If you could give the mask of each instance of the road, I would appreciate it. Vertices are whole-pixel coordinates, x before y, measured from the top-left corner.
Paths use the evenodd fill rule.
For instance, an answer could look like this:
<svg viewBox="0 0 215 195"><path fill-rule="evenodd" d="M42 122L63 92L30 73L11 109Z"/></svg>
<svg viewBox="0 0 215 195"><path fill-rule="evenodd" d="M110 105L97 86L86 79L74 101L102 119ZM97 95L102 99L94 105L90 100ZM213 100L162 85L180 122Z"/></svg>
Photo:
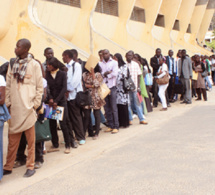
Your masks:
<svg viewBox="0 0 215 195"><path fill-rule="evenodd" d="M165 195L180 194L215 194L215 130L214 126L215 104L214 96L215 92L208 93L209 98L209 102L195 102L191 105L182 105L176 103L166 112L160 112L158 107L146 117L150 124L146 126L139 125L137 119L129 129L121 129L119 133L114 135L102 132L99 139L95 141L88 138L86 145L80 147L72 150L71 154L67 155L63 154L63 144L60 152L45 155L45 162L42 168L31 178L23 178L25 167L14 169L13 174L5 177L0 184L0 194L19 194L23 195L34 194L38 195L43 194L60 194L62 195L75 194L160 194ZM46 146L50 146L49 142Z"/></svg>

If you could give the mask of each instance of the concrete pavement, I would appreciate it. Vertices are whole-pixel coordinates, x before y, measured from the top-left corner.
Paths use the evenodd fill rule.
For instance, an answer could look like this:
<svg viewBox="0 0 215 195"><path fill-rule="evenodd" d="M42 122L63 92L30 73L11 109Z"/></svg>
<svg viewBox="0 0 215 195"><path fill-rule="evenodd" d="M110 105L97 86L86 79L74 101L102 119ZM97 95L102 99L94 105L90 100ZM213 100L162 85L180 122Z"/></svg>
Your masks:
<svg viewBox="0 0 215 195"><path fill-rule="evenodd" d="M172 107L166 112L160 112L158 107L154 112L149 114L147 118L149 122L148 126L139 125L137 120L134 121L134 125L127 129L122 129L117 135L106 134L102 132L99 139L95 141L88 138L86 145L80 147L76 150L72 150L71 154L67 155L63 154L63 144L60 152L46 155L44 166L32 177L27 179L22 177L25 171L25 167L14 169L13 174L5 177L0 184L0 194L102 194L196 194L215 194L215 130L214 126L215 102L214 98L215 92L210 92L208 102L195 102L191 105L186 105L172 104Z"/></svg>

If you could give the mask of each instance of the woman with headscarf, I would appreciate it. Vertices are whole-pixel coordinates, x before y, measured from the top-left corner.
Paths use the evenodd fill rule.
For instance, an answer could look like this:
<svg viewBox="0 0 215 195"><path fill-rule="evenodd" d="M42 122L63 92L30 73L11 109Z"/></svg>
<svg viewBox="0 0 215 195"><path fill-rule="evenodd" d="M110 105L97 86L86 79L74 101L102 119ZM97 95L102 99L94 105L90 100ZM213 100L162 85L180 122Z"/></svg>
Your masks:
<svg viewBox="0 0 215 195"><path fill-rule="evenodd" d="M129 120L128 103L129 97L127 91L126 93L123 87L123 82L124 78L128 77L128 67L124 61L121 54L117 53L114 56L114 58L118 63L119 70L117 80L117 104L118 110L119 126L125 128L129 126Z"/></svg>

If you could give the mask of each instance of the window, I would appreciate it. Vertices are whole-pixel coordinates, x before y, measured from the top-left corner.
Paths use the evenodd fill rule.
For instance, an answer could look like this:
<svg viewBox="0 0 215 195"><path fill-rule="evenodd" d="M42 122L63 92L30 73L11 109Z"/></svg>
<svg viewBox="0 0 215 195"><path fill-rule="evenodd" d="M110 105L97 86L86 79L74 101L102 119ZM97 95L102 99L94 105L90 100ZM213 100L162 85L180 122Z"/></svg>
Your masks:
<svg viewBox="0 0 215 195"><path fill-rule="evenodd" d="M57 3L71 6L81 8L81 4L80 0L44 0L47 1L53 2Z"/></svg>
<svg viewBox="0 0 215 195"><path fill-rule="evenodd" d="M187 29L187 33L191 33L191 24L189 24Z"/></svg>
<svg viewBox="0 0 215 195"><path fill-rule="evenodd" d="M164 15L158 14L155 24L156 26L165 27L165 20Z"/></svg>
<svg viewBox="0 0 215 195"><path fill-rule="evenodd" d="M97 5L95 11L101 13L107 14L109 15L118 16L118 0L98 0Z"/></svg>
<svg viewBox="0 0 215 195"><path fill-rule="evenodd" d="M131 15L131 20L137 21L145 23L145 10L141 8L135 6Z"/></svg>
<svg viewBox="0 0 215 195"><path fill-rule="evenodd" d="M175 20L174 27L173 25L173 30L175 30L179 31L180 29L180 25L179 20Z"/></svg>

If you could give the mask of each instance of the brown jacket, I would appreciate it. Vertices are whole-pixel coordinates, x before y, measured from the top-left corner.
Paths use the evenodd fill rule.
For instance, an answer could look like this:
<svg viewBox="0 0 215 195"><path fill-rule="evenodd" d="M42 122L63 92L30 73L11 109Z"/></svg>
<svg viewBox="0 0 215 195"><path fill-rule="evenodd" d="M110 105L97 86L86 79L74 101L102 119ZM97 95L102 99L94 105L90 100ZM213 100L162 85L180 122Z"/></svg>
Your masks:
<svg viewBox="0 0 215 195"><path fill-rule="evenodd" d="M43 84L41 68L38 62L33 59L28 63L23 85L22 83L17 83L16 79L14 79L12 71L10 65L8 68L7 78L6 83L7 83L6 88L6 100L5 100L7 107L10 107L11 118L9 122L9 134L14 134L22 132L32 127L35 123L37 119L35 110L40 106L42 98L43 92Z"/></svg>

